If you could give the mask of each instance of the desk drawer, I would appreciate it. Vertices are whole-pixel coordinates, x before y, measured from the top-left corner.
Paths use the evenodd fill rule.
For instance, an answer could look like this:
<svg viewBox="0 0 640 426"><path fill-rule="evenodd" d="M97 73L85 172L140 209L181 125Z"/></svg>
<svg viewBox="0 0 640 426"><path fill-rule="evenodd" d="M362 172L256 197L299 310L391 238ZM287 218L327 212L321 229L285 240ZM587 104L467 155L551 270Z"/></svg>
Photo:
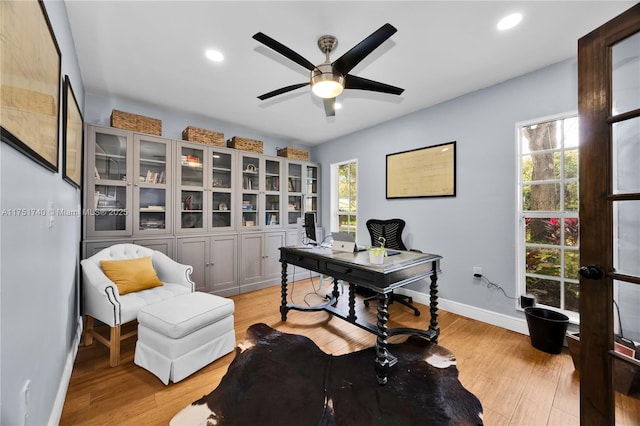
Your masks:
<svg viewBox="0 0 640 426"><path fill-rule="evenodd" d="M375 273L349 267L348 265L327 262L326 265L327 274L339 279L356 282L362 281L370 283L374 283L376 275Z"/></svg>
<svg viewBox="0 0 640 426"><path fill-rule="evenodd" d="M288 253L284 253L284 258L280 260L286 261L289 264L298 266L316 271L318 271L319 265L319 260L314 258L309 257L286 252Z"/></svg>

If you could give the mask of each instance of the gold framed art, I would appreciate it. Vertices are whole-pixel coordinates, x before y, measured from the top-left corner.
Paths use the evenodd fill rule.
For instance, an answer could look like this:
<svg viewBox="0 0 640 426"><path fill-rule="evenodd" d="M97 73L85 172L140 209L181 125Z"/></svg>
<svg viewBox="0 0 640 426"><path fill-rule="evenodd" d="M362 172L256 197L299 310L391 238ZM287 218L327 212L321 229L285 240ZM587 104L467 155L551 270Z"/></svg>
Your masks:
<svg viewBox="0 0 640 426"><path fill-rule="evenodd" d="M456 141L448 143L390 154L386 155L386 199L402 198L443 197L456 196Z"/></svg>
<svg viewBox="0 0 640 426"><path fill-rule="evenodd" d="M82 181L83 127L83 118L77 100L73 91L69 77L65 74L63 94L63 179L80 189Z"/></svg>
<svg viewBox="0 0 640 426"><path fill-rule="evenodd" d="M45 8L44 3L40 1L0 1L0 8L0 72L1 77L0 132L2 141L12 146L48 169L54 172L58 172L60 97L61 71L61 53Z"/></svg>

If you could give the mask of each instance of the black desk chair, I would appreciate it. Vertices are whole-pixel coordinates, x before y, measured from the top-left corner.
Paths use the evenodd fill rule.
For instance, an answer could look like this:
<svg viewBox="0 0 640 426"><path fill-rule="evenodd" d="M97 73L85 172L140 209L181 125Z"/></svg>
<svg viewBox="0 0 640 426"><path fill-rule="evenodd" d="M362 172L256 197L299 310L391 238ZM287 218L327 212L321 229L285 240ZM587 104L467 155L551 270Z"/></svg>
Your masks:
<svg viewBox="0 0 640 426"><path fill-rule="evenodd" d="M403 219L390 219L386 220L370 219L365 223L370 234L371 240L371 246L380 246L379 239L382 236L385 240L385 248L407 251L408 249L402 241L402 233L406 224ZM410 308L414 311L415 316L419 316L420 312L413 304L412 298L408 296L397 294L393 291L390 295L389 304L397 302ZM365 298L364 302L365 306L369 306L369 301L377 299L375 296ZM411 250L419 252L419 250Z"/></svg>

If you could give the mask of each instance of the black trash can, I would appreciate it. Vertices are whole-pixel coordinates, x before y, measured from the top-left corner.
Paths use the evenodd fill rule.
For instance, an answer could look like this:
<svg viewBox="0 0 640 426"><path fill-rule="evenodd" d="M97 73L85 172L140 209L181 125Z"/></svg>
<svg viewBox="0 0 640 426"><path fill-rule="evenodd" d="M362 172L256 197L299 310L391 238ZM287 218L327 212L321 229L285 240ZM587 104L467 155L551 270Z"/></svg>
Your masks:
<svg viewBox="0 0 640 426"><path fill-rule="evenodd" d="M554 354L559 354L562 349L566 332L568 327L569 319L566 315L552 310L536 307L526 307L525 313L531 341L533 347L547 353Z"/></svg>

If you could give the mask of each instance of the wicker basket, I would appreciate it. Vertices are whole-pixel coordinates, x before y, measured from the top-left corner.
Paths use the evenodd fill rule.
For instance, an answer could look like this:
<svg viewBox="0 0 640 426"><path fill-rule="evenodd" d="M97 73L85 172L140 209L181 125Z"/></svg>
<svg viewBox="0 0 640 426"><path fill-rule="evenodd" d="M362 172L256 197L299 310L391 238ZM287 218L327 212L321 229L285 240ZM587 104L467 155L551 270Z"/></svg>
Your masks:
<svg viewBox="0 0 640 426"><path fill-rule="evenodd" d="M161 136L162 132L162 122L161 120L135 114L125 112L113 109L111 116L111 126L117 128L155 135Z"/></svg>
<svg viewBox="0 0 640 426"><path fill-rule="evenodd" d="M284 147L286 148L277 149L277 155L283 157L302 160L309 160L309 152L303 149L296 148L292 147Z"/></svg>
<svg viewBox="0 0 640 426"><path fill-rule="evenodd" d="M259 153L263 153L263 143L262 141L245 138L235 136L227 141L227 146L231 148L247 151Z"/></svg>
<svg viewBox="0 0 640 426"><path fill-rule="evenodd" d="M220 132L217 132L192 126L189 126L183 130L182 135L182 139L187 141L198 142L211 145L223 147L225 146L224 134Z"/></svg>

